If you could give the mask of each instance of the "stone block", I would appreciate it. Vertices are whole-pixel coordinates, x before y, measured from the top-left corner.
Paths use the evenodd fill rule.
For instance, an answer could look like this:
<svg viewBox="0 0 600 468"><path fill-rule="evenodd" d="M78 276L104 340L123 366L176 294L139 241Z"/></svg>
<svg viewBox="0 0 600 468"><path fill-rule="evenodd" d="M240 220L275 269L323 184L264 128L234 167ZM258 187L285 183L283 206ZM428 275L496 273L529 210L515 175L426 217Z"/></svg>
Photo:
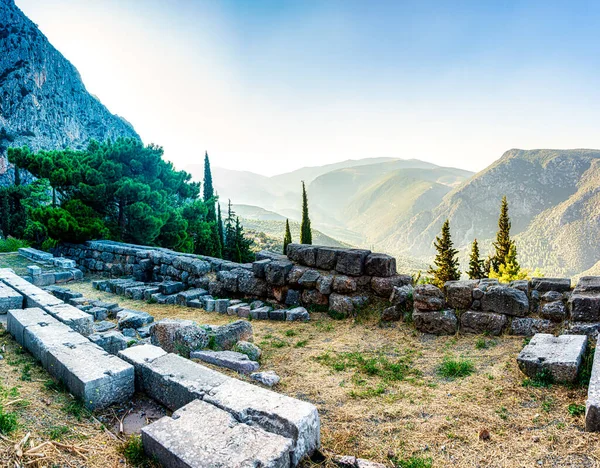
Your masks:
<svg viewBox="0 0 600 468"><path fill-rule="evenodd" d="M541 313L540 311L542 317L556 322L561 322L566 319L567 315L567 310L565 304L561 301L556 301L545 303L541 308Z"/></svg>
<svg viewBox="0 0 600 468"><path fill-rule="evenodd" d="M597 341L597 337L600 330L600 322L565 322L564 327L563 333L565 334L586 335L592 341Z"/></svg>
<svg viewBox="0 0 600 468"><path fill-rule="evenodd" d="M443 309L445 304L444 294L442 290L431 284L424 284L418 285L414 288L413 296L414 308L421 311L438 311Z"/></svg>
<svg viewBox="0 0 600 468"><path fill-rule="evenodd" d="M229 307L229 299L219 299L215 300L215 305L214 310L219 313L224 314L228 313L227 312L227 308Z"/></svg>
<svg viewBox="0 0 600 468"><path fill-rule="evenodd" d="M204 302L204 307L207 312L211 312L215 311L215 307L216 301L215 299L206 299Z"/></svg>
<svg viewBox="0 0 600 468"><path fill-rule="evenodd" d="M128 339L121 333L116 331L108 331L104 332L100 332L94 333L88 337L91 342L99 346L108 353L114 355L118 355L119 352L127 348Z"/></svg>
<svg viewBox="0 0 600 468"><path fill-rule="evenodd" d="M346 317L350 316L354 313L355 307L354 303L350 297L342 295L336 293L332 293L329 297L329 310L333 311L337 313Z"/></svg>
<svg viewBox="0 0 600 468"><path fill-rule="evenodd" d="M571 309L571 317L573 321L592 322L600 321L600 293L581 291L575 289L569 300L569 304Z"/></svg>
<svg viewBox="0 0 600 468"><path fill-rule="evenodd" d="M231 305L227 308L227 314L229 315L233 315L237 316L238 314L239 309L242 307L248 307L250 306L246 303L237 303L239 304Z"/></svg>
<svg viewBox="0 0 600 468"><path fill-rule="evenodd" d="M286 311L284 310L270 310L268 314L270 320L279 321L285 321L286 319Z"/></svg>
<svg viewBox="0 0 600 468"><path fill-rule="evenodd" d="M452 335L456 333L458 329L458 320L453 310L433 311L426 311L414 310L413 315L413 320L416 329L422 332L437 335Z"/></svg>
<svg viewBox="0 0 600 468"><path fill-rule="evenodd" d="M161 294L168 295L177 294L185 289L184 283L175 281L167 281L159 284L158 287Z"/></svg>
<svg viewBox="0 0 600 468"><path fill-rule="evenodd" d="M150 340L153 345L159 346L168 352L175 352L179 354L188 355L192 351L207 347L209 342L209 336L207 331L199 325L191 320L173 319L163 319L153 324L150 328Z"/></svg>
<svg viewBox="0 0 600 468"><path fill-rule="evenodd" d="M513 335L522 336L532 336L538 333L549 333L553 332L556 326L554 323L549 320L545 319L525 317L526 318L514 318L511 323L510 333Z"/></svg>
<svg viewBox="0 0 600 468"><path fill-rule="evenodd" d="M581 335L563 335L556 337L550 334L537 333L522 350L517 358L518 365L522 372L530 378L534 378L543 372L548 372L552 375L554 382L569 383L576 380L581 362L587 346L587 336Z"/></svg>
<svg viewBox="0 0 600 468"><path fill-rule="evenodd" d="M317 281L316 287L319 292L324 295L328 295L332 293L334 276L332 275L321 275Z"/></svg>
<svg viewBox="0 0 600 468"><path fill-rule="evenodd" d="M278 384L281 380L279 376L273 371L265 371L261 372L256 372L251 374L250 377L251 379L264 385L268 387L272 387Z"/></svg>
<svg viewBox="0 0 600 468"><path fill-rule="evenodd" d="M338 252L335 270L339 273L352 276L360 276L364 274L364 267L366 258L371 252L370 250L354 249L345 249Z"/></svg>
<svg viewBox="0 0 600 468"><path fill-rule="evenodd" d="M285 304L289 306L297 305L300 304L301 299L301 295L300 291L293 289L288 289L286 295L285 300Z"/></svg>
<svg viewBox="0 0 600 468"><path fill-rule="evenodd" d="M254 262L253 263L252 270L256 278L259 278L264 279L265 277L265 269L266 265L272 261L271 259L264 259L262 260L258 260Z"/></svg>
<svg viewBox="0 0 600 468"><path fill-rule="evenodd" d="M336 266L338 253L339 253L340 249L336 248L324 247L319 247L317 250L316 263L316 267L323 270L334 270Z"/></svg>
<svg viewBox="0 0 600 468"><path fill-rule="evenodd" d="M327 306L329 301L327 296L321 293L315 289L308 290L304 290L302 293L302 304L306 306L316 305L321 306ZM289 304L285 303L288 305L296 305L294 304Z"/></svg>
<svg viewBox="0 0 600 468"><path fill-rule="evenodd" d="M310 315L307 310L303 307L296 307L298 308L291 309L286 312L286 321L310 321Z"/></svg>
<svg viewBox="0 0 600 468"><path fill-rule="evenodd" d="M375 294L381 297L389 298L391 295L395 287L400 287L412 284L412 277L409 275L393 275L395 276L383 277L375 277L371 278L370 282L371 288Z"/></svg>
<svg viewBox="0 0 600 468"><path fill-rule="evenodd" d="M46 312L38 308L30 308L26 309L17 309L8 311L6 329L22 347L24 344L24 335L26 328L33 325L37 325L41 323L56 323L57 321Z"/></svg>
<svg viewBox="0 0 600 468"><path fill-rule="evenodd" d="M35 265L30 265L28 266L27 267L27 271L29 276L37 276L42 274L42 270L39 266Z"/></svg>
<svg viewBox="0 0 600 468"><path fill-rule="evenodd" d="M253 331L251 323L242 319L228 324L216 327L213 327L209 334L213 337L214 346L216 350L230 350L239 341L252 341L253 337Z"/></svg>
<svg viewBox="0 0 600 468"><path fill-rule="evenodd" d="M230 413L200 400L196 400L174 412L173 417L164 417L142 429L142 440L146 453L166 467L223 468L261 467L268 468L287 468L291 466L290 454L293 450L292 440L250 425L238 422Z"/></svg>
<svg viewBox="0 0 600 468"><path fill-rule="evenodd" d="M97 321L102 321L107 319L108 317L108 310L104 308L98 307L92 307L85 311L85 312L93 316L94 320Z"/></svg>
<svg viewBox="0 0 600 468"><path fill-rule="evenodd" d="M46 307L44 308L48 313L61 322L67 325L82 335L87 336L93 333L93 317L86 313L71 305L65 303L57 305Z"/></svg>
<svg viewBox="0 0 600 468"><path fill-rule="evenodd" d="M24 297L16 291L10 287L0 283L0 314L6 314L9 310L14 309L22 309L24 305L25 301Z"/></svg>
<svg viewBox="0 0 600 468"><path fill-rule="evenodd" d="M574 292L599 293L600 293L600 276L585 276L580 278L578 282Z"/></svg>
<svg viewBox="0 0 600 468"><path fill-rule="evenodd" d="M473 297L473 291L478 285L478 280L465 280L461 281L447 281L444 286L446 304L451 308L459 310L467 310L471 308Z"/></svg>
<svg viewBox="0 0 600 468"><path fill-rule="evenodd" d="M344 275L338 275L334 277L332 289L337 293L342 294L350 294L356 291L358 287L357 282L355 278Z"/></svg>
<svg viewBox="0 0 600 468"><path fill-rule="evenodd" d="M316 287L317 282L321 275L317 270L311 269L307 269L302 275L299 279L298 282L299 285L304 288L311 289Z"/></svg>
<svg viewBox="0 0 600 468"><path fill-rule="evenodd" d="M239 274L238 281L238 289L240 293L251 296L258 297L265 297L267 294L267 284L265 280L257 277L250 271L244 271Z"/></svg>
<svg viewBox="0 0 600 468"><path fill-rule="evenodd" d="M502 286L492 286L487 289L481 301L483 311L493 312L513 316L522 317L528 314L529 308L529 303L527 294L520 290L513 288Z"/></svg>
<svg viewBox="0 0 600 468"><path fill-rule="evenodd" d="M177 299L177 295L175 294L169 295L165 295L161 293L151 294L151 299L157 303L160 304L166 304L173 305L175 304Z"/></svg>
<svg viewBox="0 0 600 468"><path fill-rule="evenodd" d="M268 320L269 318L269 313L271 312L272 308L268 306L265 306L260 308L254 309L250 311L250 316L252 319L259 320Z"/></svg>
<svg viewBox="0 0 600 468"><path fill-rule="evenodd" d="M223 288L230 293L238 293L238 282L239 274L234 271L219 271L217 274L217 280L223 284Z"/></svg>
<svg viewBox="0 0 600 468"><path fill-rule="evenodd" d="M109 321L101 321L93 324L93 329L94 333L100 333L108 331L116 328L118 326L114 323Z"/></svg>
<svg viewBox="0 0 600 468"><path fill-rule="evenodd" d="M478 334L488 333L497 336L501 334L507 323L507 319L505 315L495 313L471 311L467 311L460 315L461 332L465 333Z"/></svg>
<svg viewBox="0 0 600 468"><path fill-rule="evenodd" d="M393 257L385 254L377 253L370 253L365 260L365 272L367 276L384 277L390 277L396 275L396 259Z"/></svg>
<svg viewBox="0 0 600 468"><path fill-rule="evenodd" d="M265 270L265 275L267 283L276 286L285 286L287 277L293 266L292 262L282 260L284 261L273 261L266 265Z"/></svg>
<svg viewBox="0 0 600 468"><path fill-rule="evenodd" d="M586 404L585 421L585 430L588 432L600 432L600 353L597 347L595 348L591 376L588 388Z"/></svg>
<svg viewBox="0 0 600 468"><path fill-rule="evenodd" d="M228 368L240 373L249 373L258 370L259 366L258 362L250 360L248 355L233 351L213 351L207 350L205 351L194 351L190 353L190 359L197 359L207 363L222 367Z"/></svg>
<svg viewBox="0 0 600 468"><path fill-rule="evenodd" d="M128 328L138 329L153 322L154 321L154 317L146 312L128 309L124 309L117 314L118 319L118 328L121 330Z"/></svg>
<svg viewBox="0 0 600 468"><path fill-rule="evenodd" d="M566 292L570 291L571 286L571 282L570 278L532 278L530 282L530 286L532 290L536 290L542 293L550 291Z"/></svg>

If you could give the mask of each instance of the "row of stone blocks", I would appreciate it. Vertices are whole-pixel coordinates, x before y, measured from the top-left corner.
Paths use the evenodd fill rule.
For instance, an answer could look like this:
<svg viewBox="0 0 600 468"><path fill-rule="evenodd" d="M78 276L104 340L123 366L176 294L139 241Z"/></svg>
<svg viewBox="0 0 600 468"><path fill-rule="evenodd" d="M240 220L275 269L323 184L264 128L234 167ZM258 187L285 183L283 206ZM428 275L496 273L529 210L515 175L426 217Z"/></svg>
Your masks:
<svg viewBox="0 0 600 468"><path fill-rule="evenodd" d="M141 345L121 351L119 356L134 366L136 387L175 412L172 417L165 417L141 430L145 450L166 466L222 467L245 466L281 467L296 466L302 458L311 454L320 446L320 423L317 410L313 405L227 376L175 354L167 353L161 348L150 345Z"/></svg>
<svg viewBox="0 0 600 468"><path fill-rule="evenodd" d="M127 401L134 394L134 367L123 360L108 353L85 337L39 308L25 308L27 309L9 310L7 320L7 329L17 342L31 353L51 375L63 382L72 394L82 400L87 408L92 409L103 408L117 402Z"/></svg>
<svg viewBox="0 0 600 468"><path fill-rule="evenodd" d="M82 335L87 336L93 332L93 317L71 305L65 303L51 294L30 283L17 275L10 269L0 269L0 282L12 289L22 297L23 303L19 308L24 306L28 308L40 308L52 316L59 321L69 326Z"/></svg>

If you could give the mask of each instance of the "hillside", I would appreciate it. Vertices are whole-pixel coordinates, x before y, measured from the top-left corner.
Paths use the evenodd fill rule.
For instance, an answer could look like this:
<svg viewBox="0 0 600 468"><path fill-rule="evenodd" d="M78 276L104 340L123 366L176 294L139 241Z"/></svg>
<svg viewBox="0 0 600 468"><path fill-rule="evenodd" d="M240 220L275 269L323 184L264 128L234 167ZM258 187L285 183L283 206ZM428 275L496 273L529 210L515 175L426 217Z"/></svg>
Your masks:
<svg viewBox="0 0 600 468"><path fill-rule="evenodd" d="M12 179L12 171L8 166L5 156L7 147L28 145L33 150L62 148L69 147L77 149L84 147L90 139L103 140L123 136L139 138L132 126L125 120L113 114L94 96L88 93L76 68L59 52L49 42L33 22L26 17L16 6L13 0L0 0L0 91L2 95L0 102L0 185L7 185Z"/></svg>
<svg viewBox="0 0 600 468"><path fill-rule="evenodd" d="M574 274L591 267L598 259L598 251L592 240L594 232L598 232L598 216L600 212L596 193L598 185L598 162L600 151L583 149L569 150L534 150L528 151L515 149L507 152L496 162L447 194L439 205L432 209L424 210L400 225L382 244L388 250L395 252L408 252L423 258L429 258L433 253L432 243L445 219L449 218L454 242L458 248L464 248L474 239L493 239L496 230L500 199L506 194L509 201L513 235L517 235L517 240L521 253L521 262L532 267L540 266L548 274Z"/></svg>

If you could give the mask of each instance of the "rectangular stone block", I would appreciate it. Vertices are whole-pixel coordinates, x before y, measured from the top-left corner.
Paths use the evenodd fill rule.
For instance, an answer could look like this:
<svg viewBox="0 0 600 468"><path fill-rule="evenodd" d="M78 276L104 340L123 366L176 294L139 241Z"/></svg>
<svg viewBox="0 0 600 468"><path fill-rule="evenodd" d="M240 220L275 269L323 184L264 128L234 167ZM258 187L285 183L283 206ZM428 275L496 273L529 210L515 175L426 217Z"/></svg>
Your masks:
<svg viewBox="0 0 600 468"><path fill-rule="evenodd" d="M324 247L320 247L317 249L316 262L316 267L320 269L327 270L334 270L337 262L337 256L340 249L336 248Z"/></svg>
<svg viewBox="0 0 600 468"><path fill-rule="evenodd" d="M192 289L178 293L176 297L176 303L180 305L186 306L189 301L197 299L202 296L208 295L208 291L204 289L200 288L195 288L197 289Z"/></svg>
<svg viewBox="0 0 600 468"><path fill-rule="evenodd" d="M389 255L378 253L370 253L365 260L365 274L369 276L386 277L390 277L396 275L396 259Z"/></svg>
<svg viewBox="0 0 600 468"><path fill-rule="evenodd" d="M293 443L291 439L269 432L257 427L238 422L230 413L200 400L196 400L174 412L173 417L164 417L142 429L142 440L146 453L155 458L165 467L224 468L260 467L269 468L287 468L291 466L290 454L293 449Z"/></svg>
<svg viewBox="0 0 600 468"><path fill-rule="evenodd" d="M354 249L345 249L338 252L335 270L339 273L352 276L360 276L364 274L365 261L367 257L371 252L370 250Z"/></svg>
<svg viewBox="0 0 600 468"><path fill-rule="evenodd" d="M270 310L268 314L270 320L283 321L287 320L286 319L286 311L284 310Z"/></svg>
<svg viewBox="0 0 600 468"><path fill-rule="evenodd" d="M196 399L200 399L224 410L233 415L237 421L255 426L293 440L292 466L295 466L303 456L311 454L320 444L320 424L317 410L313 405L227 376L174 354L169 354L147 360L138 356L151 353L149 347L128 362L137 362L136 373L139 367L141 386L146 393L171 409L178 409ZM133 347L121 352L120 356L127 360ZM160 354L160 348L155 353Z"/></svg>
<svg viewBox="0 0 600 468"><path fill-rule="evenodd" d="M227 309L227 314L230 315L238 315L238 311L239 311L241 307L245 307L248 306L249 308L248 304L244 303L237 303L239 304L230 305Z"/></svg>
<svg viewBox="0 0 600 468"><path fill-rule="evenodd" d="M31 283L36 286L41 287L52 285L56 283L55 273L48 272L32 277L31 278Z"/></svg>
<svg viewBox="0 0 600 468"><path fill-rule="evenodd" d="M21 346L24 346L24 334L27 327L33 325L43 322L45 323L56 322L56 320L40 308L30 308L28 309L17 309L9 311L7 317L7 330Z"/></svg>
<svg viewBox="0 0 600 468"><path fill-rule="evenodd" d="M92 343L94 343L100 347L109 354L116 355L121 351L127 348L128 339L121 333L116 331L107 331L109 332L95 333L88 337Z"/></svg>
<svg viewBox="0 0 600 468"><path fill-rule="evenodd" d="M532 278L530 282L530 287L532 290L536 290L542 293L550 291L565 292L570 291L571 285L571 278Z"/></svg>
<svg viewBox="0 0 600 468"><path fill-rule="evenodd" d="M251 310L249 315L252 319L263 320L268 320L269 318L269 314L272 309L272 308L268 306L265 306Z"/></svg>
<svg viewBox="0 0 600 468"><path fill-rule="evenodd" d="M577 376L582 359L587 346L587 335L563 335L556 337L550 334L537 333L518 355L517 361L521 371L529 377L534 378L544 371L550 372L555 382L574 382Z"/></svg>
<svg viewBox="0 0 600 468"><path fill-rule="evenodd" d="M585 430L589 432L600 432L600 353L597 346L594 355L591 377L589 383L586 403L585 424Z"/></svg>
<svg viewBox="0 0 600 468"><path fill-rule="evenodd" d="M25 301L23 296L13 289L1 283L0 284L0 314L5 314L11 309L22 309Z"/></svg>
<svg viewBox="0 0 600 468"><path fill-rule="evenodd" d="M580 278L578 282L574 292L583 292L596 293L600 293L600 276L585 276Z"/></svg>
<svg viewBox="0 0 600 468"><path fill-rule="evenodd" d="M571 317L573 321L590 322L595 322L600 321L600 295L592 292L578 292L576 288L569 300L569 303L571 307Z"/></svg>
<svg viewBox="0 0 600 468"><path fill-rule="evenodd" d="M24 330L24 341L23 345L37 360L41 362L42 366L47 369L48 357L48 353L51 347L61 345L73 345L89 343L88 339L82 335L76 332L66 325L58 321L42 322L28 326Z"/></svg>
<svg viewBox="0 0 600 468"><path fill-rule="evenodd" d="M89 314L71 305L65 303L44 308L48 313L60 321L71 327L74 330L85 336L87 336L93 333L93 317Z"/></svg>
<svg viewBox="0 0 600 468"><path fill-rule="evenodd" d="M39 266L35 265L31 265L27 266L27 271L29 276L37 276L41 274L42 273L42 269Z"/></svg>
<svg viewBox="0 0 600 468"><path fill-rule="evenodd" d="M214 310L219 313L224 314L228 313L227 312L227 308L229 307L229 300L227 299L216 299L215 302Z"/></svg>

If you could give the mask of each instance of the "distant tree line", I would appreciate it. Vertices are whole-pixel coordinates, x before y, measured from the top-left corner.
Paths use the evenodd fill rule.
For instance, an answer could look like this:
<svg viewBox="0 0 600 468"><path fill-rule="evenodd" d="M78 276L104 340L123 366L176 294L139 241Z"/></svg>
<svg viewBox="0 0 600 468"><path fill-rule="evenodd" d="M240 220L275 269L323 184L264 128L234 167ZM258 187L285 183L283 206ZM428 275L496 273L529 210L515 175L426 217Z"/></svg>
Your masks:
<svg viewBox="0 0 600 468"><path fill-rule="evenodd" d="M517 259L517 248L510 235L511 223L508 212L508 202L505 195L501 201L500 212L495 242L493 242L494 253L489 256L485 260L480 257L479 245L477 239L473 239L469 261L469 268L466 273L470 279L479 279L489 277L498 279L503 283L525 278L530 274L528 270L521 269ZM431 276L433 284L442 287L446 281L459 280L461 275L457 256L458 252L453 246L450 230L449 220L445 220L440 236L436 237L434 244L437 253L434 260L435 267L430 267L428 272Z"/></svg>
<svg viewBox="0 0 600 468"><path fill-rule="evenodd" d="M0 190L0 229L3 235L23 239L36 246L46 249L62 241L79 243L91 239L109 239L138 244L159 246L181 251L245 262L252 259L251 241L245 238L243 228L229 205L227 217L223 222L218 198L214 192L208 153L204 158L204 185L201 198L201 183L192 182L190 174L175 170L172 164L164 160L162 146L145 145L132 137L101 143L92 140L86 150L78 151L68 149L33 153L27 148L8 148L8 160L15 165L15 185ZM21 185L19 173L24 168L38 179L33 184Z"/></svg>

